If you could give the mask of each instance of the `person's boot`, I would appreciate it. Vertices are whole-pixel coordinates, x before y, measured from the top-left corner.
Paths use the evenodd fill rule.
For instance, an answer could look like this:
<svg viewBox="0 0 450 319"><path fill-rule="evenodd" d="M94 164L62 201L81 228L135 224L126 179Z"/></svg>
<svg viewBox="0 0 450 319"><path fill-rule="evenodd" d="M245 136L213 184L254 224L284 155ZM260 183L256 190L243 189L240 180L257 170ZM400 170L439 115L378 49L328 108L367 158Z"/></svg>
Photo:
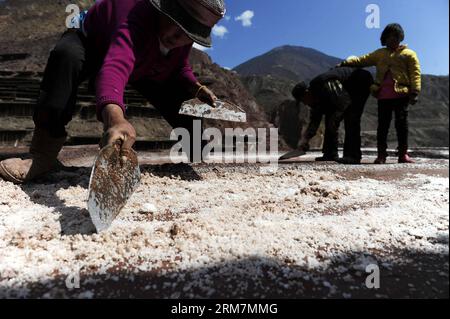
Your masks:
<svg viewBox="0 0 450 319"><path fill-rule="evenodd" d="M398 160L399 164L413 164L415 163L411 158L408 153L408 147L406 146L399 146L398 151Z"/></svg>
<svg viewBox="0 0 450 319"><path fill-rule="evenodd" d="M332 156L334 155L323 155L325 156L315 158L315 161L318 162L325 162L332 161L337 162L339 160L339 156L338 155Z"/></svg>
<svg viewBox="0 0 450 319"><path fill-rule="evenodd" d="M8 159L0 162L0 177L16 184L21 184L32 180L42 176L51 171L57 165L57 157L66 140L66 137L54 138L49 135L48 131L38 128L36 128L34 132L30 149L31 159L24 160L17 158Z"/></svg>
<svg viewBox="0 0 450 319"><path fill-rule="evenodd" d="M400 156L398 162L402 164L414 164L415 162L415 161L411 159L411 157L407 154L403 154L405 155Z"/></svg>
<svg viewBox="0 0 450 319"><path fill-rule="evenodd" d="M379 154L377 158L374 162L374 164L380 165L382 164L386 164L387 158L387 156L383 154Z"/></svg>
<svg viewBox="0 0 450 319"><path fill-rule="evenodd" d="M407 151L407 148L399 148L399 154L398 163L403 164L414 164L415 162L416 161L412 160Z"/></svg>
<svg viewBox="0 0 450 319"><path fill-rule="evenodd" d="M345 157L338 159L338 163L346 165L360 165L361 163L361 159L356 158L347 156L343 156Z"/></svg>
<svg viewBox="0 0 450 319"><path fill-rule="evenodd" d="M382 147L378 146L378 155L374 163L375 164L379 165L386 164L388 155L387 150L385 147Z"/></svg>

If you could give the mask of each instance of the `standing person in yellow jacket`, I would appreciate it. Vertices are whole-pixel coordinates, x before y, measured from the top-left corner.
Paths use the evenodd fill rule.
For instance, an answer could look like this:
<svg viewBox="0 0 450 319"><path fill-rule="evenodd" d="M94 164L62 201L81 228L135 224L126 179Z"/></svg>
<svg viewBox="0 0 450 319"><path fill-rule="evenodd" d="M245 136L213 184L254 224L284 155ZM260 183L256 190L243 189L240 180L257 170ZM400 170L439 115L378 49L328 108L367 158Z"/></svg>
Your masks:
<svg viewBox="0 0 450 319"><path fill-rule="evenodd" d="M366 67L376 66L377 72L375 82L371 88L371 92L378 100L378 118L379 122L377 135L378 149L378 157L375 162L377 164L382 164L386 163L387 155L387 139L392 118L392 113L395 113L395 123L398 140L399 163L415 163L408 155L408 110L409 104L413 105L417 103L419 94L421 90L421 69L419 60L416 53L405 45L401 44L405 37L403 28L398 24L389 24L382 33L381 38L381 43L384 47L372 53L359 57L352 57L338 65L341 66Z"/></svg>

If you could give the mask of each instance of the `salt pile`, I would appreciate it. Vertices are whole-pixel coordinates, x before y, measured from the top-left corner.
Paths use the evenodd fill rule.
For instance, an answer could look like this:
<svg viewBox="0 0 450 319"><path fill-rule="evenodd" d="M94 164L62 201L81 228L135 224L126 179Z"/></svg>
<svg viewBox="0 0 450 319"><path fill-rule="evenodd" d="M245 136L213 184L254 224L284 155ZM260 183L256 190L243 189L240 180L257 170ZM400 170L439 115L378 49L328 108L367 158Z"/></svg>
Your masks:
<svg viewBox="0 0 450 319"><path fill-rule="evenodd" d="M129 291L151 292L151 296L200 297L221 296L220 291L229 291L229 297L249 296L258 297L274 294L299 296L304 289L328 297L350 297L361 284L354 283L355 277L364 273L364 268L369 261L382 265L401 265L406 261L393 252L412 251L427 254L448 255L449 196L448 177L409 174L408 178L391 181L363 177L346 180L336 171L312 168L284 168L270 176L252 170L220 168L165 174L149 170L143 172L141 185L110 229L102 234L95 234L86 207L88 174L80 169L77 183L71 183L74 177L61 175L58 182L18 187L0 180L0 297L37 295L39 289L44 289L48 297L60 296L91 297L114 295L114 289L101 291L102 281L135 283ZM80 289L73 291L67 289L64 283L67 277L79 273L82 279ZM345 292L325 274L334 274L349 284ZM152 274L161 280L138 285L143 274ZM221 289L213 288L218 278L226 279Z"/></svg>

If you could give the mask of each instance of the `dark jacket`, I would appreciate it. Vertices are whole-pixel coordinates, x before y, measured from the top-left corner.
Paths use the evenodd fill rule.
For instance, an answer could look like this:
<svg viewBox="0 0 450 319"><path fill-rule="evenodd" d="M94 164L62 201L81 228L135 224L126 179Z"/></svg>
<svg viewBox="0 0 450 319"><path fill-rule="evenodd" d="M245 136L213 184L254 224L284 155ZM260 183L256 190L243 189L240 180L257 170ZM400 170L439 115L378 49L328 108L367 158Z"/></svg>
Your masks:
<svg viewBox="0 0 450 319"><path fill-rule="evenodd" d="M329 128L337 130L346 110L351 104L353 99L368 91L373 81L373 77L368 71L361 69L346 67L333 69L318 76L311 81L309 89L314 98L315 102L311 107L310 118L310 122L305 136L309 139L315 136L323 116L325 115L329 117L329 123L335 123Z"/></svg>

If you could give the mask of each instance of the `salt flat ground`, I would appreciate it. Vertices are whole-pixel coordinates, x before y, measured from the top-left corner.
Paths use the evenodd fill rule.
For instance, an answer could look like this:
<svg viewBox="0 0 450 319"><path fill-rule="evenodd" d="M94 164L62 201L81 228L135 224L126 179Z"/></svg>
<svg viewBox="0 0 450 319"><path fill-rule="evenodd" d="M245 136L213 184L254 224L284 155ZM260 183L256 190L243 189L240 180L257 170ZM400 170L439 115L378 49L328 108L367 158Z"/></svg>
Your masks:
<svg viewBox="0 0 450 319"><path fill-rule="evenodd" d="M150 164L155 158L141 153L142 184L108 231L96 235L86 207L91 157L71 161L80 166L51 174L36 183L19 186L0 180L0 297L56 297L85 298L108 297L169 298L226 298L230 297L273 298L350 298L427 297L436 298L449 296L449 179L447 159L419 159L415 165L382 165L342 166L334 163L314 164L312 155L296 161L279 165L278 170L269 173L260 171L261 165L243 164ZM366 267L375 264L380 270L380 289L369 289L366 285Z"/></svg>

